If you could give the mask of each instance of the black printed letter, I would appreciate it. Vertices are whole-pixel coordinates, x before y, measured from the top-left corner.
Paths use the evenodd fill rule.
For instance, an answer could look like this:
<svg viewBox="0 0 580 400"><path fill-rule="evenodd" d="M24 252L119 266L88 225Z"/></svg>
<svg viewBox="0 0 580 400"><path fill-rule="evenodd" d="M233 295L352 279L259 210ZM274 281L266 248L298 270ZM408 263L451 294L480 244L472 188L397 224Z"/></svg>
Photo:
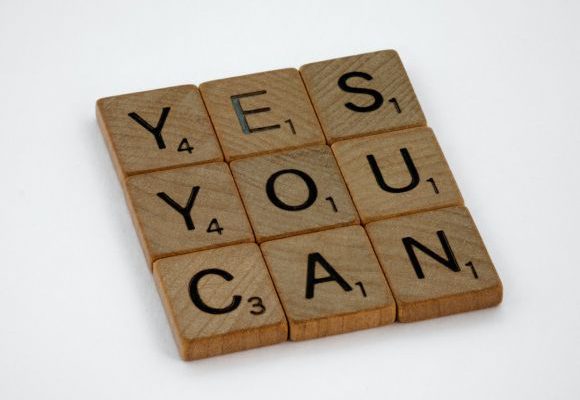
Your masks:
<svg viewBox="0 0 580 400"><path fill-rule="evenodd" d="M460 272L460 268L446 237L444 231L437 231L437 235L444 249L447 259L444 258L409 236L402 239L403 243L418 279L423 279L425 277L420 264L415 253L414 247L415 247L444 266L455 272Z"/></svg>
<svg viewBox="0 0 580 400"><path fill-rule="evenodd" d="M182 207L164 192L157 193L157 196L164 200L168 204L174 209L182 215L184 219L188 230L194 230L195 228L190 214L195 200L200 188L199 186L193 186L190 195L185 207Z"/></svg>
<svg viewBox="0 0 580 400"><path fill-rule="evenodd" d="M271 202L278 208L289 211L300 211L308 208L316 201L318 193L316 185L312 178L309 175L302 171L294 169L284 169L286 170L281 170L271 175L266 184L266 193ZM306 183L308 190L308 197L302 204L296 205L289 205L280 200L275 191L274 186L278 177L285 174L294 174L298 176Z"/></svg>
<svg viewBox="0 0 580 400"><path fill-rule="evenodd" d="M306 298L310 299L314 297L314 291L315 285L324 282L335 281L341 286L344 291L351 291L352 288L344 279L330 264L319 252L308 254L308 264L306 288ZM316 263L318 263L328 272L328 276L321 278L315 278L315 273Z"/></svg>
<svg viewBox="0 0 580 400"><path fill-rule="evenodd" d="M383 176L374 156L372 155L367 155L367 160L374 175L377 183L384 191L392 193L400 193L412 190L419 184L420 178L417 170L407 149L403 147L400 151L403 158L405 162L407 168L411 176L411 182L407 186L396 188L389 186L384 180Z"/></svg>
<svg viewBox="0 0 580 400"><path fill-rule="evenodd" d="M161 115L156 127L151 126L151 125L135 112L132 112L128 114L131 118L143 127L152 134L153 134L159 149L164 149L166 148L161 132L163 128L165 122L170 110L170 107L163 107Z"/></svg>
<svg viewBox="0 0 580 400"><path fill-rule="evenodd" d="M243 133L245 134L281 128L279 124L255 128L251 128L247 122L246 115L250 114L254 114L263 112L267 112L272 109L269 107L258 108L249 110L244 110L240 103L240 98L255 96L264 94L268 93L264 90L261 91L253 92L231 96L231 100L236 114L242 128Z"/></svg>
<svg viewBox="0 0 580 400"><path fill-rule="evenodd" d="M344 92L366 94L374 98L374 102L367 106L359 106L350 102L343 104L349 109L356 112L371 112L380 108L384 101L382 95L377 91L372 89L352 87L347 84L347 80L353 77L363 78L368 81L373 79L371 75L363 72L355 72L357 71L347 73L341 76L338 81L338 85Z"/></svg>
<svg viewBox="0 0 580 400"><path fill-rule="evenodd" d="M230 281L234 278L230 273L216 268L203 270L195 274L192 278L189 285L189 295L194 305L204 312L211 314L223 314L228 313L236 309L240 304L242 298L238 295L234 295L230 304L223 308L216 308L209 306L205 303L204 303L199 294L198 284L201 279L207 275L213 274L222 277L225 281Z"/></svg>

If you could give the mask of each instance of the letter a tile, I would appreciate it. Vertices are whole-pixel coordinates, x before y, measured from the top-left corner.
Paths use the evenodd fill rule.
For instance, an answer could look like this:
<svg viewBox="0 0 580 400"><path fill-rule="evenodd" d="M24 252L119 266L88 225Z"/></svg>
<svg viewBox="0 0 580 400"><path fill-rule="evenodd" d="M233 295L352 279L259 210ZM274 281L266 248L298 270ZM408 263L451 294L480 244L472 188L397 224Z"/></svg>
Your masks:
<svg viewBox="0 0 580 400"><path fill-rule="evenodd" d="M180 168L133 176L127 180L127 197L134 221L149 263L159 258L179 254L231 244L253 241L253 235L229 169L225 163L214 163L197 166Z"/></svg>
<svg viewBox="0 0 580 400"><path fill-rule="evenodd" d="M425 125L426 121L411 84L398 54L392 50L387 50L307 64L301 67L300 71L327 139L329 143L348 138Z"/></svg>
<svg viewBox="0 0 580 400"><path fill-rule="evenodd" d="M417 128L409 130L389 133L369 137L346 140L334 144L332 148L363 223L395 216L463 204L463 200L443 154L430 128Z"/></svg>
<svg viewBox="0 0 580 400"><path fill-rule="evenodd" d="M366 226L367 231L397 303L398 321L409 322L495 306L502 301L502 285L477 229L466 207L452 207L433 211L374 222Z"/></svg>
<svg viewBox="0 0 580 400"><path fill-rule="evenodd" d="M303 83L296 68L278 70L207 82L200 85L200 89L225 155L227 161L243 157L316 144L325 144L324 137Z"/></svg>
<svg viewBox="0 0 580 400"><path fill-rule="evenodd" d="M154 277L176 340L182 359L193 360L287 341L287 323L281 306L257 244L241 244L163 259L154 263Z"/></svg>
<svg viewBox="0 0 580 400"><path fill-rule="evenodd" d="M328 146L314 146L308 148L239 160L231 163L232 171L258 242L286 236L314 231L326 228L342 226L358 223L358 216L331 151Z"/></svg>
<svg viewBox="0 0 580 400"><path fill-rule="evenodd" d="M104 98L97 101L97 117L119 176L123 178L129 175L156 170L223 160L220 147L198 89L193 85L180 86Z"/></svg>
<svg viewBox="0 0 580 400"><path fill-rule="evenodd" d="M388 324L394 321L396 312L394 301L374 252L362 226L352 226L266 242L261 245L262 250L289 322L290 340L303 340Z"/></svg>

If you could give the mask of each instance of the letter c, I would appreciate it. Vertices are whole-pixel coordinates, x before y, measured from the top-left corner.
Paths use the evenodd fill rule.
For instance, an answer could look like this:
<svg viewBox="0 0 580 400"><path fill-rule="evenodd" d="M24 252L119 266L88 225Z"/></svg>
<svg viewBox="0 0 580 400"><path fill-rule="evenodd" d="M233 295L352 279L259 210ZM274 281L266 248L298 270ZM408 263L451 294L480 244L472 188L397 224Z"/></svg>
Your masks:
<svg viewBox="0 0 580 400"><path fill-rule="evenodd" d="M241 304L242 297L238 295L234 295L230 304L223 308L216 308L209 306L201 299L198 288L199 281L204 277L211 274L220 276L227 281L231 281L234 277L229 273L223 270L215 268L209 268L201 271L195 274L190 281L189 286L189 295L194 305L202 311L211 314L223 314L228 313L236 309Z"/></svg>

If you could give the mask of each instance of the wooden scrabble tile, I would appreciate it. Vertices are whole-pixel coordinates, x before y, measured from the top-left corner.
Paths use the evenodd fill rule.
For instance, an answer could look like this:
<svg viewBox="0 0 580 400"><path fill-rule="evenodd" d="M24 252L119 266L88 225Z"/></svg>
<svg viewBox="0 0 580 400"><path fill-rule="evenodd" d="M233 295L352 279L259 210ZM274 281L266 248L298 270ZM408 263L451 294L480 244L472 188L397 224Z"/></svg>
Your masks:
<svg viewBox="0 0 580 400"><path fill-rule="evenodd" d="M463 204L463 200L443 154L431 129L427 128L417 128L409 130L388 133L369 137L352 139L335 143L332 148L360 216L364 223L398 215Z"/></svg>
<svg viewBox="0 0 580 400"><path fill-rule="evenodd" d="M433 211L374 222L366 226L367 231L397 303L399 322L408 322L479 309L496 305L502 301L502 285L471 216L465 207L452 207Z"/></svg>
<svg viewBox="0 0 580 400"><path fill-rule="evenodd" d="M327 139L331 143L342 139L394 130L426 125L426 121L411 84L398 54L393 50L387 50L307 64L301 67L300 71Z"/></svg>
<svg viewBox="0 0 580 400"><path fill-rule="evenodd" d="M395 303L370 243L363 228L357 225L271 241L261 244L262 250L288 319L291 340L302 340L373 327L390 323L395 320L396 308Z"/></svg>
<svg viewBox="0 0 580 400"><path fill-rule="evenodd" d="M307 145L325 143L320 126L297 69L284 69L207 82L199 85L227 161L246 156L262 154L278 150L295 148Z"/></svg>
<svg viewBox="0 0 580 400"><path fill-rule="evenodd" d="M329 147L322 145L285 152L239 160L231 163L231 168L258 242L322 229L358 223L358 217L335 160Z"/></svg>
<svg viewBox="0 0 580 400"><path fill-rule="evenodd" d="M193 84L104 98L97 101L97 117L119 176L122 178L128 175L149 171L223 160L219 145L198 89Z"/></svg>
<svg viewBox="0 0 580 400"><path fill-rule="evenodd" d="M275 291L258 246L252 243L231 246L162 259L154 263L154 277L176 340L182 359L193 360L278 343L287 340L287 323L277 295Z"/></svg>
<svg viewBox="0 0 580 400"><path fill-rule="evenodd" d="M214 163L143 174L130 177L127 182L127 200L146 255L150 263L158 258L231 244L253 241L253 235L229 169L225 163Z"/></svg>

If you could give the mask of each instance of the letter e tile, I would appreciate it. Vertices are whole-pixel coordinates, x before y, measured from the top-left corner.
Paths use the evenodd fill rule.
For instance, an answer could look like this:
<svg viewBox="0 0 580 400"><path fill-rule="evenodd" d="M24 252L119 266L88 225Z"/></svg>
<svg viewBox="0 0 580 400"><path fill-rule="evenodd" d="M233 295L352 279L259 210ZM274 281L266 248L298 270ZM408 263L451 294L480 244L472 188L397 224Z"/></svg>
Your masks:
<svg viewBox="0 0 580 400"><path fill-rule="evenodd" d="M323 134L303 83L297 70L290 68L279 70L259 73L207 82L200 85L200 89L224 152L227 161L243 157L316 144L325 144Z"/></svg>

